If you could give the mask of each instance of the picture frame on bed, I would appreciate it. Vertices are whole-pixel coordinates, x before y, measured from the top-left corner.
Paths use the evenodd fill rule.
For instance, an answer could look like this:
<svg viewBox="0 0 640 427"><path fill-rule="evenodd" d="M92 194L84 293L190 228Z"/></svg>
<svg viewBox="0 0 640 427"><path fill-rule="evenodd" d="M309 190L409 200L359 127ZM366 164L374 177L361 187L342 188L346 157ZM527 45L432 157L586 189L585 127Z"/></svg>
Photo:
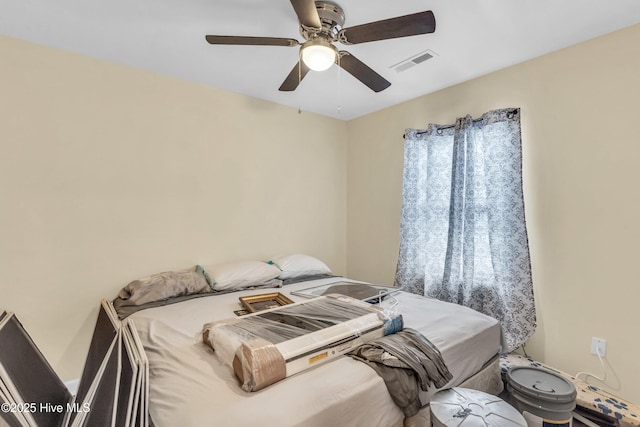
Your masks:
<svg viewBox="0 0 640 427"><path fill-rule="evenodd" d="M294 302L281 293L277 292L278 293L271 293L238 297L242 305L249 313L253 313L273 308L275 308L293 303Z"/></svg>

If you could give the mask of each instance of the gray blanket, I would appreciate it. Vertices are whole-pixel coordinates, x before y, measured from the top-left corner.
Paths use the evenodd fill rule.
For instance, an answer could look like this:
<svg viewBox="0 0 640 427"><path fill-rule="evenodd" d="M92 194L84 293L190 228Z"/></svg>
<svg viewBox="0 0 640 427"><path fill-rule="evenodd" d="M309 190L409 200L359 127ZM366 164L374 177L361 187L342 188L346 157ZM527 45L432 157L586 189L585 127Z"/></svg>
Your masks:
<svg viewBox="0 0 640 427"><path fill-rule="evenodd" d="M360 346L349 354L352 358L368 364L382 377L392 398L398 407L402 409L407 418L417 414L422 405L419 396L419 389L426 391L431 384L438 388L442 388L453 378L443 360L440 352L430 341L417 331L406 328L400 332L383 337Z"/></svg>

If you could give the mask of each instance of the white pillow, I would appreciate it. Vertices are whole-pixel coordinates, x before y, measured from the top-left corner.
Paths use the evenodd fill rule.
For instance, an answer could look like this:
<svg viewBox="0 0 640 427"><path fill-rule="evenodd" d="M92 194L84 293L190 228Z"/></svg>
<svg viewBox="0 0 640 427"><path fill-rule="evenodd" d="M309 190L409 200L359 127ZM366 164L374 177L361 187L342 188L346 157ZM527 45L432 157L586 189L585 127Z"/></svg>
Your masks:
<svg viewBox="0 0 640 427"><path fill-rule="evenodd" d="M264 285L268 282L276 278L280 274L280 270L274 266L261 261L240 261L203 266L203 273L214 290L223 290L236 289Z"/></svg>
<svg viewBox="0 0 640 427"><path fill-rule="evenodd" d="M325 274L332 274L332 273L329 267L321 261L311 256L302 254L293 254L289 255L281 255L273 257L268 261L279 268L281 272L278 278L283 280L307 276L311 276Z"/></svg>

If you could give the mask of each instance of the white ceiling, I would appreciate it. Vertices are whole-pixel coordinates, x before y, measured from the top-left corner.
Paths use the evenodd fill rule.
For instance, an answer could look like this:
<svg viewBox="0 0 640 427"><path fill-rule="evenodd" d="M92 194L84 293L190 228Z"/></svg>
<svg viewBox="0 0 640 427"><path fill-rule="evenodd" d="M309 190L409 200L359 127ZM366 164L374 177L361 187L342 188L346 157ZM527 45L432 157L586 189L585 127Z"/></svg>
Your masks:
<svg viewBox="0 0 640 427"><path fill-rule="evenodd" d="M297 19L289 0L0 0L0 34L34 42L259 98L300 109L347 120L375 111L640 22L640 0L367 0L334 0L345 10L345 27L431 9L436 17L436 32L432 34L339 47L349 51L392 83L391 87L377 94L336 66L325 72L310 72L295 92L279 92L278 88L298 59L298 47L211 46L204 39L205 34L285 37L303 40L298 31ZM428 49L438 54L433 58L400 74L389 67Z"/></svg>

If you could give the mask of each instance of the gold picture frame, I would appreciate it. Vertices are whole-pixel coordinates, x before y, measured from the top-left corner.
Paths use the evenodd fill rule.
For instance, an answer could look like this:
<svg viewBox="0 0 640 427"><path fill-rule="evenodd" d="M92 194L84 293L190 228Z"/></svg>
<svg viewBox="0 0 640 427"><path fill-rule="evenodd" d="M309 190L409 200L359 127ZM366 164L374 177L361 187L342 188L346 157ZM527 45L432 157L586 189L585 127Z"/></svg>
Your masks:
<svg viewBox="0 0 640 427"><path fill-rule="evenodd" d="M294 302L281 293L277 292L278 293L272 293L238 297L242 305L249 313L253 313L273 308L275 308L293 303Z"/></svg>

